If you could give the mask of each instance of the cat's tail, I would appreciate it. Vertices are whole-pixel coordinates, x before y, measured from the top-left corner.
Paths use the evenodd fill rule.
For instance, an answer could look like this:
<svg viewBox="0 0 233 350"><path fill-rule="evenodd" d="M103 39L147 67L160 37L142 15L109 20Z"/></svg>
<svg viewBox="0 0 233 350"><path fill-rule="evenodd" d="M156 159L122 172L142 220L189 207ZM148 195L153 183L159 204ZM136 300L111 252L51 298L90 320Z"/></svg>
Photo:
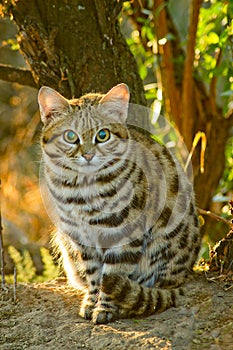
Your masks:
<svg viewBox="0 0 233 350"><path fill-rule="evenodd" d="M167 289L156 288L151 288L145 287L136 283L136 282L122 276L115 274L110 275L105 275L103 279L103 283L101 289L105 293L113 300L115 304L119 306L119 313L121 318L126 318L138 316L148 316L155 313L161 312L171 307L176 306L177 297L184 294L181 288Z"/></svg>

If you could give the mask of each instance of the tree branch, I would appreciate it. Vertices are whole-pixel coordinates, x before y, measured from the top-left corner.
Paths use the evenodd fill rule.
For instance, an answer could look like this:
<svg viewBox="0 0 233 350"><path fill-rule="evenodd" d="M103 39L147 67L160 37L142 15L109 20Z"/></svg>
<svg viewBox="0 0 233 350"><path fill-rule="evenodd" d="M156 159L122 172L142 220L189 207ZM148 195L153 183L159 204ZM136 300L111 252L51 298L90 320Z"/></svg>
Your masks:
<svg viewBox="0 0 233 350"><path fill-rule="evenodd" d="M210 211L207 211L200 208L197 208L198 212L202 215L205 215L210 217L218 221L222 222L231 228L233 227L233 223L232 223L228 220L225 219Z"/></svg>
<svg viewBox="0 0 233 350"><path fill-rule="evenodd" d="M192 140L193 130L194 116L190 115L194 110L192 106L194 102L194 89L193 68L193 64L195 51L196 35L198 23L199 15L200 8L203 0L193 0L190 7L190 15L189 28L187 48L182 86L182 109L181 107L182 115L182 134L189 149L190 149Z"/></svg>
<svg viewBox="0 0 233 350"><path fill-rule="evenodd" d="M162 0L156 0L153 7L154 19L155 30L157 42L157 46L158 52L154 52L157 54L163 82L165 95L164 98L166 107L166 111L169 116L173 119L178 127L179 128L180 121L180 117L179 92L176 85L175 77L175 73L171 43L166 37L169 31L167 20L168 15L167 14L166 1Z"/></svg>
<svg viewBox="0 0 233 350"><path fill-rule="evenodd" d="M12 66L0 64L0 79L6 81L14 83L18 83L22 85L25 85L36 88L38 87L36 83L33 78L31 71L27 69L21 68L17 68Z"/></svg>

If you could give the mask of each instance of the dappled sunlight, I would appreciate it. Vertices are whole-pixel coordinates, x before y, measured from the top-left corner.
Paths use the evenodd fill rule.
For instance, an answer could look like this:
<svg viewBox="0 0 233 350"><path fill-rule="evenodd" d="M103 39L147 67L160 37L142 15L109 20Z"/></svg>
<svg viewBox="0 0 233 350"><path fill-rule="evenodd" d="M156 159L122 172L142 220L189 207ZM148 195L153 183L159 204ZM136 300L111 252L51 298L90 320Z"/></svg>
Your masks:
<svg viewBox="0 0 233 350"><path fill-rule="evenodd" d="M130 339L132 344L137 344L137 348L141 348L142 349L152 347L155 349L168 350L172 349L172 341L156 334L157 332L152 333L151 330L146 330L150 327L144 327L145 322L138 320L131 322L124 321L118 322L117 326L107 325L103 325L96 327L92 330L91 336L88 342L92 347L96 349L100 349L100 344L102 344L103 348L107 346L111 343L112 339L114 339L114 345L116 349L118 346L123 345ZM136 321L138 321L138 326L136 326ZM132 328L137 328L136 330L132 330ZM127 322L127 330L126 327L126 323ZM137 329L141 327L141 330Z"/></svg>
<svg viewBox="0 0 233 350"><path fill-rule="evenodd" d="M147 350L154 349L167 350L176 349L180 350L192 348L194 350L209 349L213 346L221 346L225 350L232 349L232 324L233 320L232 305L233 290L224 291L219 284L208 282L204 277L200 276L188 284L185 289L185 294L181 299L178 306L159 314L144 318L121 320L105 325L95 325L91 322L78 316L82 295L74 289L68 286L64 278L37 284L33 283L19 283L16 292L17 299L16 304L12 302L12 288L8 286L8 291L0 291L1 325L1 339L7 344L8 348L16 349L23 344L28 347L54 348L71 350L79 348L99 350L124 349L135 350L143 349Z"/></svg>

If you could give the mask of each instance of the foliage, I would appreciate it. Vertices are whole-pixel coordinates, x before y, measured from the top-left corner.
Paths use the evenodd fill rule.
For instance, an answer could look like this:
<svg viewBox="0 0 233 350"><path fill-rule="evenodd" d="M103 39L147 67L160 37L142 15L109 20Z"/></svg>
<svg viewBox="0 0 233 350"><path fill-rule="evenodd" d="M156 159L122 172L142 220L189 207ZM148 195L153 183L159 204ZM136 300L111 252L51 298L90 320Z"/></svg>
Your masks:
<svg viewBox="0 0 233 350"><path fill-rule="evenodd" d="M216 193L214 197L214 201L222 203L221 208L221 213L225 218L230 219L231 217L230 211L230 207L228 203L231 199L231 195L229 194L233 193L233 137L231 137L228 142L226 146L225 155L226 153L226 162L224 171L223 176L216 191Z"/></svg>
<svg viewBox="0 0 233 350"><path fill-rule="evenodd" d="M48 249L42 247L40 250L41 255L44 267L43 274L41 275L37 275L35 266L28 250L24 249L21 254L15 247L9 245L8 250L9 254L13 261L16 267L17 273L17 282L42 282L54 279L58 277L60 269L54 262L52 257ZM6 283L13 283L14 277L13 275L6 275Z"/></svg>
<svg viewBox="0 0 233 350"><path fill-rule="evenodd" d="M47 249L42 247L41 249L41 253L42 259L44 265L44 269L43 274L41 278L44 281L53 279L59 276L60 269L59 268L54 262L52 257Z"/></svg>
<svg viewBox="0 0 233 350"><path fill-rule="evenodd" d="M233 50L233 3L230 1L212 0L204 0L200 11L196 39L194 66L194 74L196 79L204 82L208 92L216 94L217 103L223 110L224 117L227 117L232 109L233 101L233 68L232 64ZM131 25L131 35L127 31L128 36L127 41L129 46L137 61L141 77L144 81L147 99L154 99L155 103L163 104L160 86L160 82L156 73L157 63L155 33L155 28L156 14L153 15L153 1L142 1L143 7L132 6L131 2L124 2L124 13L130 21ZM188 5L186 10L182 8L184 4L182 2L171 5L172 1L168 3L168 8L171 18L176 25L179 36L179 54L174 60L176 65L177 73L181 69L185 59L186 44L188 28L181 28L184 24L188 25L188 20L182 21L182 15L180 21L177 20L178 12L183 13L183 17L188 15ZM226 164L223 176L216 193L223 193L227 199L233 189L232 185L233 181L233 156L232 137L226 146ZM176 39L173 33L169 32L165 37L159 40L170 41L177 45ZM177 13L173 10L175 5Z"/></svg>
<svg viewBox="0 0 233 350"><path fill-rule="evenodd" d="M207 0L203 2L203 6L200 11L196 40L195 57L194 65L196 77L210 85L213 78L218 78L219 82L217 86L218 92L218 102L223 108L226 116L231 106L231 100L233 92L233 69L232 65L233 47L233 3L229 1L215 0ZM147 80L154 82L154 87L158 86L155 75L157 60L156 51L155 32L154 28L156 19L153 15L152 7L153 2L148 1L147 8L143 8L139 11L131 6L131 2L124 2L124 12L127 17L132 20L133 25L131 35L127 38L127 42L131 50L137 61L141 78L142 78L147 86ZM174 59L177 65L183 65L185 57L185 46L186 42L180 38L180 49L181 54ZM147 91L146 95L147 99L158 98L157 90ZM165 37L159 40L175 41L174 33L169 32ZM177 23L175 18L172 19ZM181 28L177 28L178 32ZM183 6L181 1L180 6ZM171 11L171 17L173 16Z"/></svg>
<svg viewBox="0 0 233 350"><path fill-rule="evenodd" d="M144 83L144 87L146 92L146 96L147 100L153 100L159 96L157 92L158 88L157 83L155 80L155 73L157 62L157 58L154 53L155 39L154 30L153 13L150 8L144 8L141 10L141 14L137 15L137 23L140 28L136 28L134 24L132 25L130 33L128 32L126 35L126 39L127 43L137 62L138 67L140 76ZM134 15L134 11L131 6L131 1L127 2L124 2L123 12L122 13L126 21L132 19ZM124 31L124 24L123 29Z"/></svg>
<svg viewBox="0 0 233 350"><path fill-rule="evenodd" d="M226 147L226 166L224 172L222 183L223 185L224 183L224 192L226 192L233 191L233 137L231 137Z"/></svg>
<svg viewBox="0 0 233 350"><path fill-rule="evenodd" d="M19 44L16 39L10 38L12 39L4 40L2 42L2 46L9 46L12 51L16 51L19 50Z"/></svg>
<svg viewBox="0 0 233 350"><path fill-rule="evenodd" d="M15 265L17 270L18 281L21 282L31 282L35 276L36 272L36 270L33 264L33 262L28 251L26 250L23 251L22 256L20 253L15 247L11 246L9 246L8 250L11 257L14 262Z"/></svg>
<svg viewBox="0 0 233 350"><path fill-rule="evenodd" d="M222 103L224 108L225 114L227 113L229 108L228 104L229 100L233 93L233 69L232 65L233 47L233 23L232 19L233 13L233 3L229 1L210 0L212 1L206 1L200 11L196 42L195 61L196 72L198 72L199 79L203 80L208 84L210 84L212 79L216 77L220 78L220 84L219 89L220 94L223 99Z"/></svg>

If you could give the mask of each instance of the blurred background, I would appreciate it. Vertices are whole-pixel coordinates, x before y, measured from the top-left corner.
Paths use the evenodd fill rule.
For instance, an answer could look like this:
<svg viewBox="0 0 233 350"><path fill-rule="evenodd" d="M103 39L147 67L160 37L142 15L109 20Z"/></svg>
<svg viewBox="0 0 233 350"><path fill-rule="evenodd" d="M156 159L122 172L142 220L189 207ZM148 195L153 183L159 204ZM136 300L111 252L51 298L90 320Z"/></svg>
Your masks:
<svg viewBox="0 0 233 350"><path fill-rule="evenodd" d="M37 272L40 273L43 268L38 247L43 246L48 246L50 226L50 222L43 205L41 197L39 185L40 151L39 141L40 129L40 118L38 110L37 97L37 90L14 83L10 83L0 80L0 134L1 194L1 208L4 246L12 245L19 250L23 248L28 247L32 253L33 257L37 262ZM0 19L0 63L10 65L17 67L26 67L26 63L23 57L19 52L16 38L17 30L13 22L8 19ZM12 271L13 262L9 260L9 255L6 249L5 259L7 263L6 272Z"/></svg>
<svg viewBox="0 0 233 350"><path fill-rule="evenodd" d="M0 123L1 175L1 210L3 229L3 237L6 248L5 256L6 262L6 273L12 273L13 266L18 259L34 273L28 273L26 280L34 280L36 275L42 275L45 263L52 264L48 254L49 244L49 237L52 226L42 202L39 184L39 174L41 153L39 144L39 140L41 127L37 101L37 90L14 83L10 83L0 80ZM154 72L154 55L151 49L150 37L152 41L150 23L143 18L139 21L144 27L145 40L144 45L139 38L139 32L127 18L131 8L126 6L121 19L122 30L127 37L127 42L137 61L140 75L143 80L147 99L151 103L155 103L160 113L161 107L158 85L155 81ZM228 201L232 198L233 186L233 135L226 146L226 160L224 174L214 195L210 209L217 214L230 220L230 212ZM19 50L17 39L17 28L9 18L0 18L0 64L5 64L17 67L28 67ZM224 237L227 231L227 227L220 223L215 222L205 238L205 245L212 244ZM229 89L225 95L219 97L219 102L225 110L229 109L229 99L225 99L231 94ZM55 276L58 272L55 266L51 276ZM8 250L8 246L14 246L13 250ZM208 250L204 249L203 254L207 254ZM233 76L229 81L233 84ZM22 280L25 280L25 276L21 275ZM41 251L41 247L47 248ZM176 18L179 20L179 13ZM149 48L147 52L145 46Z"/></svg>

